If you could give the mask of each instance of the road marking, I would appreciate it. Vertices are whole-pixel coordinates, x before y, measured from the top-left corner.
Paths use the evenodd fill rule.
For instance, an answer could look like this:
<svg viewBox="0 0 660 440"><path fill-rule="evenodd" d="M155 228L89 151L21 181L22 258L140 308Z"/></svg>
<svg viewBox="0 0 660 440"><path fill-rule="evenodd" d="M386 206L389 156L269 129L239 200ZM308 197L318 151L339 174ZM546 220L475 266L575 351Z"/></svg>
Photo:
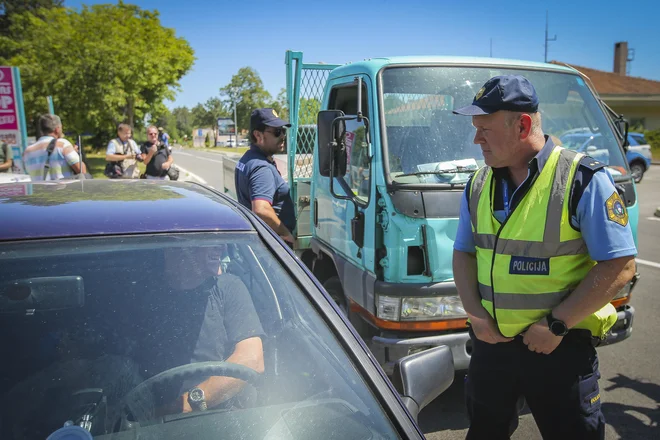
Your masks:
<svg viewBox="0 0 660 440"><path fill-rule="evenodd" d="M194 155L189 153L181 152L177 152L177 155L183 155L193 157L197 159L205 161L214 162L222 164L223 162L222 160L218 160L212 159L206 157L202 157Z"/></svg>
<svg viewBox="0 0 660 440"><path fill-rule="evenodd" d="M653 262L645 260L637 259L636 258L636 262L639 264L648 266L660 269L660 263Z"/></svg>
<svg viewBox="0 0 660 440"><path fill-rule="evenodd" d="M658 217L647 217L647 220L660 221L660 218Z"/></svg>
<svg viewBox="0 0 660 440"><path fill-rule="evenodd" d="M182 172L185 173L197 180L198 182L202 184L207 185L207 183L204 179L197 175L183 168L178 165L175 166Z"/></svg>

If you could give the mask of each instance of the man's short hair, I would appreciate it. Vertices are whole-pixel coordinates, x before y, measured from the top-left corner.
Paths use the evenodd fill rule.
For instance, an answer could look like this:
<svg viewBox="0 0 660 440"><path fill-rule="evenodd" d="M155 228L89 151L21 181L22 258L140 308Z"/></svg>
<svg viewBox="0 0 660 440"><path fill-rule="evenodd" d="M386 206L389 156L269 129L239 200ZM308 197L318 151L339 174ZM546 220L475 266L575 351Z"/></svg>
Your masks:
<svg viewBox="0 0 660 440"><path fill-rule="evenodd" d="M39 130L42 135L48 135L54 133L57 128L62 126L61 119L57 115L51 114L42 114L39 119Z"/></svg>
<svg viewBox="0 0 660 440"><path fill-rule="evenodd" d="M251 126L250 129L249 138L251 143L256 143L257 141L256 137L254 135L254 131L264 132L266 128L266 124L255 124L255 127Z"/></svg>
<svg viewBox="0 0 660 440"><path fill-rule="evenodd" d="M155 129L157 133L159 128L154 125L149 125L146 130L148 132L150 131L148 130Z"/></svg>
<svg viewBox="0 0 660 440"><path fill-rule="evenodd" d="M131 127L129 124L125 123L120 123L117 127L117 132L123 132L127 129L131 129Z"/></svg>

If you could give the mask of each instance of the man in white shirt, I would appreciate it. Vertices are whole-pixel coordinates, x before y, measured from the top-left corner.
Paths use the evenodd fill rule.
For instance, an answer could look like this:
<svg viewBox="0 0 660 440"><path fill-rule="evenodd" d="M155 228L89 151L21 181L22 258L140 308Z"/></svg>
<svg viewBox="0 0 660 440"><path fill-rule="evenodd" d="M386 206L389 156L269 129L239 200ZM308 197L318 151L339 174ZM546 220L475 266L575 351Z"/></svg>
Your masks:
<svg viewBox="0 0 660 440"><path fill-rule="evenodd" d="M123 178L134 179L139 178L139 170L137 166L137 161L142 161L142 155L140 149L131 137L132 133L132 129L128 124L122 123L117 127L117 138L111 140L108 145L106 153L106 161L111 162L118 162L121 168Z"/></svg>

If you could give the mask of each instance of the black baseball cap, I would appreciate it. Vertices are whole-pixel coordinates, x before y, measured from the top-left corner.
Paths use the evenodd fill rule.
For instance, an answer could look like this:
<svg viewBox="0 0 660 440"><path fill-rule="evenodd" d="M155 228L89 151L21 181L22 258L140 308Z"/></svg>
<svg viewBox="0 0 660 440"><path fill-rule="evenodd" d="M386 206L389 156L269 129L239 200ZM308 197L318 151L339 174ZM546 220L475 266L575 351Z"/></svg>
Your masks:
<svg viewBox="0 0 660 440"><path fill-rule="evenodd" d="M534 113L538 111L539 100L534 87L525 77L518 75L505 75L501 76L496 76L488 80L475 96L472 104L458 109L452 110L454 114L471 116L491 114L501 110L530 113Z"/></svg>
<svg viewBox="0 0 660 440"><path fill-rule="evenodd" d="M254 130L262 126L276 127L291 127L290 123L279 118L278 114L274 109L270 108L261 108L252 111L251 115L250 124L250 131Z"/></svg>

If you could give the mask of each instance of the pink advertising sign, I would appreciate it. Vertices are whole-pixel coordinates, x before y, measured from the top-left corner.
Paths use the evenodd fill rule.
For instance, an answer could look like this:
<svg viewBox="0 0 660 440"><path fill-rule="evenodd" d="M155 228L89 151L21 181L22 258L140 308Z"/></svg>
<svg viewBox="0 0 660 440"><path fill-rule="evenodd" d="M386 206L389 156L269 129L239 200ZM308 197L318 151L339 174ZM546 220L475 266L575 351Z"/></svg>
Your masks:
<svg viewBox="0 0 660 440"><path fill-rule="evenodd" d="M0 130L19 130L18 116L18 109L16 103L16 99L14 82L12 70L10 67L0 67Z"/></svg>

